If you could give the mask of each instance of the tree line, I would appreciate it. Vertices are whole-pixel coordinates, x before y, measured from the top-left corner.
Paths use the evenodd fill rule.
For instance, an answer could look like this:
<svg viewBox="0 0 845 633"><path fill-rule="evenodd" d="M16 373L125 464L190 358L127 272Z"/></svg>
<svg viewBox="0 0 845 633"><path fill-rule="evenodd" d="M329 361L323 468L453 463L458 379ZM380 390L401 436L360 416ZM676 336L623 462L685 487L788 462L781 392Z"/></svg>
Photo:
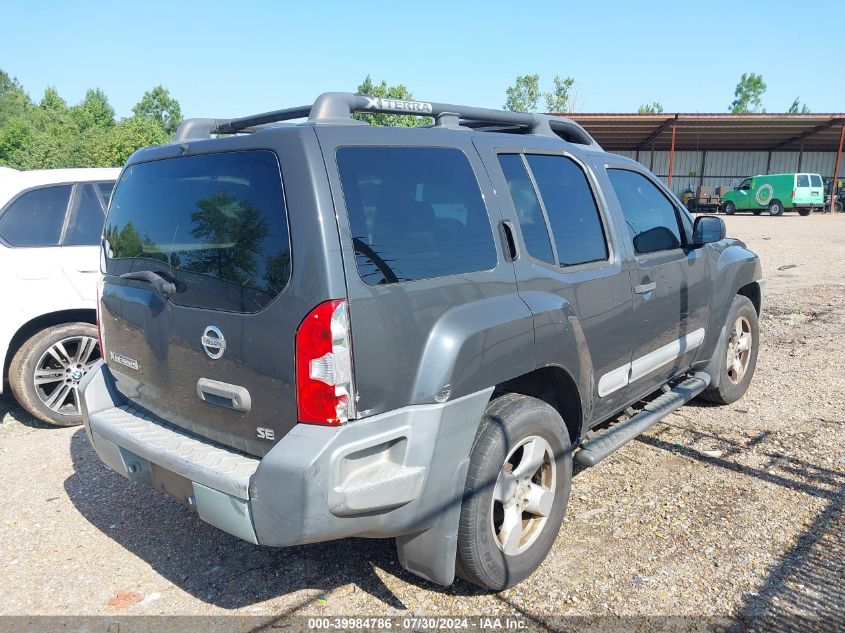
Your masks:
<svg viewBox="0 0 845 633"><path fill-rule="evenodd" d="M161 85L146 92L132 110L132 115L118 120L106 94L100 89L89 89L79 104L68 105L53 86L48 87L39 101L33 100L17 80L0 69L0 165L21 169L103 166L121 166L137 148L168 142L182 118L181 109L177 100Z"/></svg>
<svg viewBox="0 0 845 633"><path fill-rule="evenodd" d="M577 111L578 102L576 85L573 77L562 78L558 76L553 77L552 91L543 92L540 87L540 78L538 74L517 76L514 84L506 88L506 98L503 108L510 111L531 112L539 111L540 98L544 98L546 112L560 114L571 113ZM766 112L762 99L767 87L761 75L754 73L743 73L735 89L735 99L728 107L728 112L736 114ZM642 114L664 113L664 109L661 103L655 101L641 104L636 112ZM802 114L810 113L809 106L796 97L785 113Z"/></svg>
<svg viewBox="0 0 845 633"><path fill-rule="evenodd" d="M95 88L89 89L79 104L68 105L53 86L48 87L39 101L32 100L19 81L0 69L0 165L21 169L102 166L121 166L137 148L168 142L182 118L180 103L163 86L157 86L146 92L132 110L132 115L118 120L104 92ZM556 113L570 113L578 110L578 95L575 77L555 75L548 90L542 90L539 73L517 76L513 84L506 88L503 109L511 111L534 112L542 111ZM734 100L728 107L730 113L766 112L762 98L767 87L761 75L754 73L743 73L735 89ZM413 99L412 92L403 84L390 85L385 81L376 82L368 74L357 87L356 93L394 99ZM431 125L431 118L394 114L372 114L360 113L354 117L374 125L403 126ZM654 101L640 105L638 113L663 113L662 103ZM811 110L796 97L787 113L807 113Z"/></svg>

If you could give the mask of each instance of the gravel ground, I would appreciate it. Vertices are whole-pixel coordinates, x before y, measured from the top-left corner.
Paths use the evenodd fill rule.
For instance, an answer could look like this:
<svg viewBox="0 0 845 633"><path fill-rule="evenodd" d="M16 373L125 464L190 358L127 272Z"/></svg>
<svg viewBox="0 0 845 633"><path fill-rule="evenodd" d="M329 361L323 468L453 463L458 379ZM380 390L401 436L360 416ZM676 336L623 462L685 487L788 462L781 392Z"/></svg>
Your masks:
<svg viewBox="0 0 845 633"><path fill-rule="evenodd" d="M182 506L157 492L128 482L100 465L82 429L51 429L32 420L7 397L0 398L0 566L0 614L104 615L143 614L349 615L478 614L518 615L539 626L551 615L720 615L741 623L752 617L774 630L808 616L824 617L824 628L845 629L845 361L842 345L845 317L845 217L728 217L729 233L742 238L761 254L768 283L757 374L747 395L732 407L687 406L597 466L576 473L568 514L553 551L540 569L524 583L499 594L484 593L461 581L445 590L411 576L397 565L393 542L356 539L277 550L252 546L202 523Z"/></svg>

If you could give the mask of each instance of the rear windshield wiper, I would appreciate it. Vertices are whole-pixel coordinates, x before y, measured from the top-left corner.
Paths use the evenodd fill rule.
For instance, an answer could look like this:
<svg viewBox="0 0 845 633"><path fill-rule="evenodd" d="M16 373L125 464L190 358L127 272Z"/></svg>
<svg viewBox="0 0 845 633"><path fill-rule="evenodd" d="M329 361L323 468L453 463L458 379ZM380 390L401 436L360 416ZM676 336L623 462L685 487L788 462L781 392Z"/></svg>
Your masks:
<svg viewBox="0 0 845 633"><path fill-rule="evenodd" d="M166 298L177 292L177 285L165 277L163 273L147 270L141 271L132 271L120 275L120 279L125 279L145 281L153 285L156 290Z"/></svg>

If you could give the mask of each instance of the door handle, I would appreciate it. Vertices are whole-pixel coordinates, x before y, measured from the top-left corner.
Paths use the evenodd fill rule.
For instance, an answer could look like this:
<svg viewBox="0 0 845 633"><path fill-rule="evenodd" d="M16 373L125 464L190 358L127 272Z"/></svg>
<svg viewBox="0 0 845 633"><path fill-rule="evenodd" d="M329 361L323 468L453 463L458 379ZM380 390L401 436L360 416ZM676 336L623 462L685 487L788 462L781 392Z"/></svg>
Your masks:
<svg viewBox="0 0 845 633"><path fill-rule="evenodd" d="M634 292L637 294L646 294L652 292L656 287L656 282L650 282L652 283L641 284L634 287Z"/></svg>
<svg viewBox="0 0 845 633"><path fill-rule="evenodd" d="M205 378L200 378L197 383L197 393L200 398L209 404L245 413L249 412L251 408L251 398L249 392L243 387Z"/></svg>

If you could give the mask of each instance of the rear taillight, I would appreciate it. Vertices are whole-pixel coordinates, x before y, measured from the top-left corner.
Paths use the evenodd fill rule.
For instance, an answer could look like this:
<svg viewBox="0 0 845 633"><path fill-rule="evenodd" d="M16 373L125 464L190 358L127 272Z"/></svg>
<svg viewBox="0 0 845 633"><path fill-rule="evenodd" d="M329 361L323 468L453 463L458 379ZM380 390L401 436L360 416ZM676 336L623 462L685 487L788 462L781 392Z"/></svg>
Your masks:
<svg viewBox="0 0 845 633"><path fill-rule="evenodd" d="M796 194L796 191L793 189L791 193L791 197L794 198L795 198Z"/></svg>
<svg viewBox="0 0 845 633"><path fill-rule="evenodd" d="M355 417L355 401L352 368L352 355L347 300L331 300L320 304L307 315L298 328L296 336L296 387L298 422L314 424L337 425Z"/></svg>

